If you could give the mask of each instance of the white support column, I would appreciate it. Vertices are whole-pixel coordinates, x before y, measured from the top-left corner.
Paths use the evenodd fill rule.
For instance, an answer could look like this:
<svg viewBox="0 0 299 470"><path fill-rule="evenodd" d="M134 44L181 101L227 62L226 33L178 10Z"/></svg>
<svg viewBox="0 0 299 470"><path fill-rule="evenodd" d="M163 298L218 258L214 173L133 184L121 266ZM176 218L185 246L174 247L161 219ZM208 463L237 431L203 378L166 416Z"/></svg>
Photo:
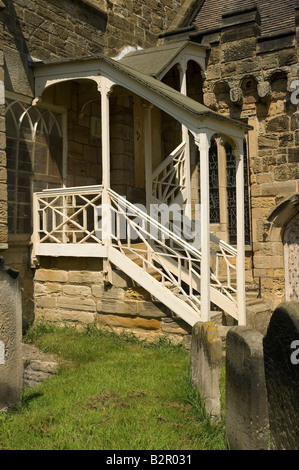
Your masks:
<svg viewBox="0 0 299 470"><path fill-rule="evenodd" d="M102 136L102 183L103 187L102 202L102 233L103 243L108 249L108 256L109 254L109 247L111 244L112 218L111 209L111 204L108 192L111 184L110 179L110 127L109 104L109 97L113 83L104 77L100 77L99 82L99 90L101 94L101 114ZM105 282L112 283L112 276L110 262L109 264L109 258L103 260L103 273Z"/></svg>
<svg viewBox="0 0 299 470"><path fill-rule="evenodd" d="M201 237L201 317L202 321L210 321L210 215L209 192L209 159L210 137L209 133L202 130L199 134L195 135L195 142L198 147L200 154L200 187L201 201L200 205L201 211L200 229Z"/></svg>
<svg viewBox="0 0 299 470"><path fill-rule="evenodd" d="M102 137L102 182L104 189L110 188L110 127L109 104L109 97L111 86L111 82L104 77L100 77L101 108L101 115Z"/></svg>
<svg viewBox="0 0 299 470"><path fill-rule="evenodd" d="M62 114L62 126L63 144L63 148L62 177L63 187L67 187L67 169L68 149L68 120L67 113L65 110Z"/></svg>
<svg viewBox="0 0 299 470"><path fill-rule="evenodd" d="M234 153L236 160L236 204L237 226L237 264L236 268L237 272L237 293L238 315L238 325L246 325L246 307L245 284L245 237L244 194L244 160L243 139L238 139L238 147Z"/></svg>
<svg viewBox="0 0 299 470"><path fill-rule="evenodd" d="M148 215L150 215L150 206L152 195L152 171L153 173L152 164L152 112L152 107L151 103L143 102L144 116L144 147L145 169L145 175L146 197L146 207Z"/></svg>
<svg viewBox="0 0 299 470"><path fill-rule="evenodd" d="M185 156L185 161L186 183L186 188L187 192L186 205L185 216L191 220L192 213L191 204L191 179L190 156L190 148L189 133L188 128L182 125L182 141L186 141ZM180 64L179 70L180 68L180 91L183 95L187 96L187 64L185 61Z"/></svg>
<svg viewBox="0 0 299 470"><path fill-rule="evenodd" d="M152 194L153 188L152 175L153 171L152 164L152 112L153 105L149 103L144 101L143 103L144 115L144 147L145 169L145 176L146 198L146 210L148 215L152 215L151 208ZM152 263L152 256L149 251L147 254L147 260ZM145 227L149 233L150 231L150 226ZM149 245L152 245L152 240L148 239Z"/></svg>

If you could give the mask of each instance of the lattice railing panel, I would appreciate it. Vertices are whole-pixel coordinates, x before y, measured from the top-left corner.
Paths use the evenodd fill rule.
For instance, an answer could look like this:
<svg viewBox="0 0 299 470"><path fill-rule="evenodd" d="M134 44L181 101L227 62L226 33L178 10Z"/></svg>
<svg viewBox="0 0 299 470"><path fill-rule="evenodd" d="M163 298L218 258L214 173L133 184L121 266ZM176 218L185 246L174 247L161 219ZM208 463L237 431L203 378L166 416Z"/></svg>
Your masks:
<svg viewBox="0 0 299 470"><path fill-rule="evenodd" d="M92 243L101 243L98 231L98 208L102 202L102 186L86 188L73 188L54 190L48 190L34 194L34 214L35 223L33 236L35 243L58 243L62 244L69 243L75 244Z"/></svg>
<svg viewBox="0 0 299 470"><path fill-rule="evenodd" d="M182 142L169 156L165 158L162 162L154 171L152 175L152 196L155 201L160 201L161 203L165 203L169 205L173 203L178 195L184 191L186 187L186 172L185 168L186 148L186 143Z"/></svg>

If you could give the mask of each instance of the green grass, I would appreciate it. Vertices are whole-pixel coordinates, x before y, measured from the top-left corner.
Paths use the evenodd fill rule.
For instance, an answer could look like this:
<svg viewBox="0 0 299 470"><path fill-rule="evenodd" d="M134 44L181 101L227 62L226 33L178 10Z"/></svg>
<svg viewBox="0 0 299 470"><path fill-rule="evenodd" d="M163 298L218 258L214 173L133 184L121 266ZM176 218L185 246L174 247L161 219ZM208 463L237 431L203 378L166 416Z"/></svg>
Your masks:
<svg viewBox="0 0 299 470"><path fill-rule="evenodd" d="M43 351L58 355L62 363L59 374L30 390L24 390L22 407L0 416L0 450L77 450L210 450L225 449L223 423L212 427L203 411L203 407L199 397L190 385L189 370L189 352L164 340L154 344L143 342L131 335L118 335L89 328L81 332L69 327L62 328L41 324L33 328L28 332L26 340L35 344Z"/></svg>

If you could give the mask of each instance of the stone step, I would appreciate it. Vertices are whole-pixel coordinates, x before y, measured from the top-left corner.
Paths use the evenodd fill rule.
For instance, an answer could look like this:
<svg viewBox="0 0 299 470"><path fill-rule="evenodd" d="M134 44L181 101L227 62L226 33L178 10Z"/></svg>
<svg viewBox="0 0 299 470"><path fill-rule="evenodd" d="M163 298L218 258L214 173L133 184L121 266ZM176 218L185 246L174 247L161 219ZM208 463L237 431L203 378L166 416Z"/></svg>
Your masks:
<svg viewBox="0 0 299 470"><path fill-rule="evenodd" d="M50 378L57 373L58 369L58 364L56 360L53 356L46 354L40 351L34 346L23 343L22 347L23 353L24 375L24 385L28 388L32 388L38 385L44 381Z"/></svg>

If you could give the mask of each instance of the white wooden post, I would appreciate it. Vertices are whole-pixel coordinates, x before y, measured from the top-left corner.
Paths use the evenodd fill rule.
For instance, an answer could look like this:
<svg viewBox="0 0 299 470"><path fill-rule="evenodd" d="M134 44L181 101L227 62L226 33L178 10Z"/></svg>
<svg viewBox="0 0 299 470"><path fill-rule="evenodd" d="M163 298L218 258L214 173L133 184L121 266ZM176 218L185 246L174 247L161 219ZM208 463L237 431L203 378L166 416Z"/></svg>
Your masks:
<svg viewBox="0 0 299 470"><path fill-rule="evenodd" d="M63 145L63 160L62 167L63 165L62 172L62 177L63 187L67 187L67 170L68 150L68 116L66 111L65 110L62 114L62 125Z"/></svg>
<svg viewBox="0 0 299 470"><path fill-rule="evenodd" d="M146 206L147 214L150 215L152 214L151 210L151 206L153 186L153 181L152 174L153 170L152 165L152 107L154 106L147 102L143 102L144 114L144 147L145 169L145 175L146 197ZM148 250L147 257L147 261L152 261L152 257L150 252ZM148 242L151 247L152 245L152 240L149 238ZM150 233L150 226L147 226L147 232Z"/></svg>
<svg viewBox="0 0 299 470"><path fill-rule="evenodd" d="M152 133L151 116L152 104L145 102L143 102L144 114L144 147L145 169L145 175L146 197L146 207L148 215L150 215L150 205L152 197L152 170L153 172L152 165Z"/></svg>
<svg viewBox="0 0 299 470"><path fill-rule="evenodd" d="M209 191L209 158L210 138L209 133L205 131L201 131L200 133L195 135L195 142L198 147L200 154L200 187L201 201L200 205L201 209L200 231L201 237L201 315L201 321L210 321L210 214Z"/></svg>
<svg viewBox="0 0 299 470"><path fill-rule="evenodd" d="M186 205L184 214L190 221L192 216L191 201L191 180L190 157L190 151L189 132L186 126L182 125L182 141L186 142L185 153L185 160L186 192L187 190ZM187 64L184 60L180 65L180 91L183 95L187 96Z"/></svg>
<svg viewBox="0 0 299 470"><path fill-rule="evenodd" d="M236 264L237 282L237 293L238 315L238 325L246 325L246 308L245 285L245 237L244 194L244 160L243 139L238 139L238 146L234 153L236 160L236 204L237 226L237 260Z"/></svg>
<svg viewBox="0 0 299 470"><path fill-rule="evenodd" d="M101 95L101 113L102 147L102 183L103 187L102 200L102 229L103 243L107 248L109 257L109 248L111 244L112 218L111 215L111 203L108 192L111 183L110 180L110 128L109 105L109 97L111 90L112 83L104 77L100 77L99 87ZM103 265L104 281L112 283L112 276L111 267L109 262L109 258L103 260Z"/></svg>

